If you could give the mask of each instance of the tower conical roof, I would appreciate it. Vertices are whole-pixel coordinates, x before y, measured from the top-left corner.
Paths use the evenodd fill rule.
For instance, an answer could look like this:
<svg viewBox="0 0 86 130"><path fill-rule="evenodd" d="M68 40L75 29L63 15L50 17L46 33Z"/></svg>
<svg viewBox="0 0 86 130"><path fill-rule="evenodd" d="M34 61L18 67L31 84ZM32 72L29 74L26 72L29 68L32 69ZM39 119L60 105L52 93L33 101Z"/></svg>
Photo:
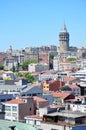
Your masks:
<svg viewBox="0 0 86 130"><path fill-rule="evenodd" d="M65 24L65 22L61 31L62 32L67 32L67 29Z"/></svg>

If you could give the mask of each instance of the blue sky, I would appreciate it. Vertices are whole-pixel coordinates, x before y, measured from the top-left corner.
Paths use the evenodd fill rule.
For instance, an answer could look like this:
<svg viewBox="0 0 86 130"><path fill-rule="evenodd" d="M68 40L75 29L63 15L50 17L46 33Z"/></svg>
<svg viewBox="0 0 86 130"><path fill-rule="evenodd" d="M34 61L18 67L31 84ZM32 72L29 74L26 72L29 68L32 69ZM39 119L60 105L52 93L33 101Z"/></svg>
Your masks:
<svg viewBox="0 0 86 130"><path fill-rule="evenodd" d="M5 51L10 47L8 46L12 45L13 49L21 49L25 47L35 47L45 45L49 45L53 44L54 45L59 46L59 40L58 36L64 23L64 20L67 28L67 30L70 34L70 46L76 46L78 47L85 46L86 42L86 0L0 0L0 51Z"/></svg>

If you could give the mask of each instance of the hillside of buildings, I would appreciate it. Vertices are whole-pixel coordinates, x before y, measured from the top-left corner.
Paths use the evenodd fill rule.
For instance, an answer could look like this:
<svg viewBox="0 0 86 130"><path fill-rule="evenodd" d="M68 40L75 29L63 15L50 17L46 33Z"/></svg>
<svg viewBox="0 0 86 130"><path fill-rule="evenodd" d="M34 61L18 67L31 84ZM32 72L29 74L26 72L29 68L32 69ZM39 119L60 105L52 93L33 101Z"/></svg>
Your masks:
<svg viewBox="0 0 86 130"><path fill-rule="evenodd" d="M47 130L70 130L70 129L74 130L79 127L86 128L86 48L84 47L79 48L69 45L69 33L68 33L65 25L64 25L59 35L59 47L54 45L37 47L31 48L33 47L26 47L20 50L14 50L11 45L6 52L0 52L0 118L1 122L7 122L6 127L8 129L17 130L19 126L15 123L13 127L13 123L9 128L8 121L15 122L22 122L24 126L26 123L29 127L26 126L28 130L30 129ZM0 129L5 127L0 125Z"/></svg>

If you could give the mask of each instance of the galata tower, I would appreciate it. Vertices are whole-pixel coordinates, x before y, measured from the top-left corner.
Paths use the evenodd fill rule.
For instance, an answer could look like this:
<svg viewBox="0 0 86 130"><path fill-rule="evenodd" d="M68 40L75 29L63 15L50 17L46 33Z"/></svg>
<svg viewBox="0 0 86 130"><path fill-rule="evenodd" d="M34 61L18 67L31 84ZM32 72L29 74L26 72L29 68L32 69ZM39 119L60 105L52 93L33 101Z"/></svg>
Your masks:
<svg viewBox="0 0 86 130"><path fill-rule="evenodd" d="M65 23L59 35L60 49L59 47L60 51L60 52L64 52L69 51L69 33L67 31Z"/></svg>

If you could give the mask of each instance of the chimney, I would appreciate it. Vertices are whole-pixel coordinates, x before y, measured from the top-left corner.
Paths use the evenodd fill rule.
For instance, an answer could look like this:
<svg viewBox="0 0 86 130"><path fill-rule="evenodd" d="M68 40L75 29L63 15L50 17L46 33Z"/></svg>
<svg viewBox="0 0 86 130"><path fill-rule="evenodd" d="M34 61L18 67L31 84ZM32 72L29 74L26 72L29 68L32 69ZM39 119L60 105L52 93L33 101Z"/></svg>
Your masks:
<svg viewBox="0 0 86 130"><path fill-rule="evenodd" d="M12 130L16 130L15 129L16 126L10 126L8 127Z"/></svg>

